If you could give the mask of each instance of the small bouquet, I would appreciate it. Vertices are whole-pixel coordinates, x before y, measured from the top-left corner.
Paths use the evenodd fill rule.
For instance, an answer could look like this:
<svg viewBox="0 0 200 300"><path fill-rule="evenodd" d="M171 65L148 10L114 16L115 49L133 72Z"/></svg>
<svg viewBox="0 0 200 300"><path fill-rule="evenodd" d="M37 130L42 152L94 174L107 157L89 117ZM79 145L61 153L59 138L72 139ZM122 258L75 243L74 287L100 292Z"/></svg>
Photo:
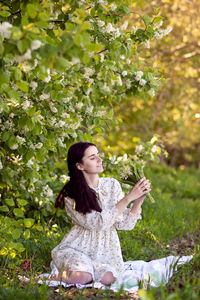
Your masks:
<svg viewBox="0 0 200 300"><path fill-rule="evenodd" d="M159 135L155 135L149 142L138 144L135 149L135 155L129 155L125 154L121 156L116 157L115 155L111 156L106 161L104 158L104 163L106 163L106 167L112 172L112 176L116 176L119 180L122 183L133 186L142 178L145 177L144 172L144 168L147 162L152 161L159 163L160 159L160 155L162 151L165 156L167 156L167 152L164 150L164 146L160 143L159 147L155 144L159 139ZM154 198L152 197L150 193L145 194L149 200L153 203L155 202Z"/></svg>
<svg viewBox="0 0 200 300"><path fill-rule="evenodd" d="M131 174L127 175L129 176L125 178L120 180L123 183L128 184L132 186L134 186L141 178L145 177L143 169L145 169L144 168L143 164L137 163L139 162L135 163L132 160L131 163L131 167L130 165L131 170ZM149 200L153 203L155 202L154 198L152 197L150 193L147 193L146 195Z"/></svg>

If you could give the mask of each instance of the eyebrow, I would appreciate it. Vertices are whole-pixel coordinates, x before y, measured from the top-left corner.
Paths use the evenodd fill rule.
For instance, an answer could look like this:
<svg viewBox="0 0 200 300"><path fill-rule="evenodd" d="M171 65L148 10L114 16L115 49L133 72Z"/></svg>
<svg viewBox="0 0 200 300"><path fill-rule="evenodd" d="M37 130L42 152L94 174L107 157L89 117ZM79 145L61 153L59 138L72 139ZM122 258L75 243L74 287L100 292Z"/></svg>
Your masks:
<svg viewBox="0 0 200 300"><path fill-rule="evenodd" d="M89 156L88 157L88 158L93 156L97 154L93 154ZM100 152L96 153L99 154L99 153Z"/></svg>

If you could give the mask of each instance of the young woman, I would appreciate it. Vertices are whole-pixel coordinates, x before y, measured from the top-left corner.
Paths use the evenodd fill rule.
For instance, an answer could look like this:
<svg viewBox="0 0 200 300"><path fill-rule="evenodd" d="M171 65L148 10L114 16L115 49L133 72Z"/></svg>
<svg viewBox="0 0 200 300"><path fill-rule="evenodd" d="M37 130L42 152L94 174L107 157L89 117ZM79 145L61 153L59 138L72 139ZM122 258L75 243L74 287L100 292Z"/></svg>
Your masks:
<svg viewBox="0 0 200 300"><path fill-rule="evenodd" d="M74 225L68 234L63 239L59 245L52 250L52 259L59 272L53 279L61 280L67 283L78 284L86 284L94 281L98 281L104 284L109 285L122 275L124 268L123 260L118 236L116 230L132 230L140 216L142 204L146 193L151 192L150 183L144 176L124 197L120 184L116 179L107 177L99 177L99 174L103 172L102 160L95 145L87 142L79 142L71 146L68 152L67 160L70 179L63 188L57 198L55 203L55 207L65 208L67 213L71 218ZM126 207L131 201L135 201L130 208Z"/></svg>

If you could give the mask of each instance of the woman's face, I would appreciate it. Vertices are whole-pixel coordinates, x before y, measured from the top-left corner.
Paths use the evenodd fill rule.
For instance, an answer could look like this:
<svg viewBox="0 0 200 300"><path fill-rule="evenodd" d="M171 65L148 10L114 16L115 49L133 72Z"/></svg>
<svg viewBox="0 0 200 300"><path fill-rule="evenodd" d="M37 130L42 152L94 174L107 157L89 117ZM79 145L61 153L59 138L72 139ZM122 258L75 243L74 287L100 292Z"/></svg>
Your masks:
<svg viewBox="0 0 200 300"><path fill-rule="evenodd" d="M98 174L102 172L103 172L102 160L96 147L94 146L89 146L85 151L84 155L82 159L82 163L78 163L77 165L78 169L79 169L86 173L91 174Z"/></svg>

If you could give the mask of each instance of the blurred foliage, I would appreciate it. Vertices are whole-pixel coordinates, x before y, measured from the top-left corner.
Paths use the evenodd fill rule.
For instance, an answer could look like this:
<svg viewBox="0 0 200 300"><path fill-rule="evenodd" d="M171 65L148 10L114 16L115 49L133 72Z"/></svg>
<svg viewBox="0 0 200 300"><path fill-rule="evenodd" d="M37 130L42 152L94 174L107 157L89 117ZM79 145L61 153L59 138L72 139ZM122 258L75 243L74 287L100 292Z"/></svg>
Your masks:
<svg viewBox="0 0 200 300"><path fill-rule="evenodd" d="M118 153L125 152L132 153L138 141L147 140L152 136L152 133L157 133L162 137L169 155L165 161L173 166L182 165L189 165L193 164L200 168L200 125L199 78L200 62L199 58L200 52L200 34L199 25L200 3L196 0L192 1L182 0L155 0L153 1L138 1L133 4L131 10L133 13L126 19L129 23L128 28L134 25L141 26L141 20L137 13L144 12L151 17L156 12L164 17L164 22L173 28L172 32L161 40L151 41L146 51L140 52L140 59L143 63L143 68L148 68L149 63L162 73L166 80L156 97L146 101L145 97L129 97L119 104L114 103L115 115L119 122L113 131L107 131L103 137L105 146L110 145L113 152ZM134 56L131 61L135 62L137 58Z"/></svg>

